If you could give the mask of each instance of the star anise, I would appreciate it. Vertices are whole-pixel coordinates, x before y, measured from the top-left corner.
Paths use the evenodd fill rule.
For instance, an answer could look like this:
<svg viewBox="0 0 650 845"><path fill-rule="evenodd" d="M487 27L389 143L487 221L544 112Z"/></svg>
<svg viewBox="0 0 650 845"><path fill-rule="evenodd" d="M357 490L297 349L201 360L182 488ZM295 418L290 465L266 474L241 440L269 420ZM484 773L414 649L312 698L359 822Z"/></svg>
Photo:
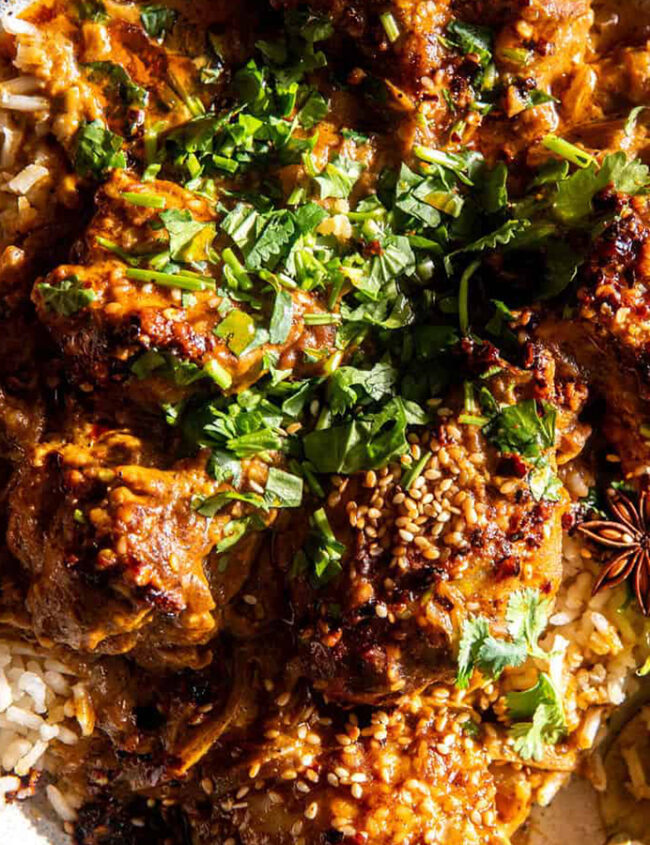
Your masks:
<svg viewBox="0 0 650 845"><path fill-rule="evenodd" d="M609 520L597 520L585 522L577 526L580 532L594 542L602 546L616 550L607 563L594 588L594 594L602 589L617 586L628 578L633 578L635 593L642 612L646 615L650 615L650 491L641 492L636 503L626 495L610 488L607 492L608 505L613 518Z"/></svg>

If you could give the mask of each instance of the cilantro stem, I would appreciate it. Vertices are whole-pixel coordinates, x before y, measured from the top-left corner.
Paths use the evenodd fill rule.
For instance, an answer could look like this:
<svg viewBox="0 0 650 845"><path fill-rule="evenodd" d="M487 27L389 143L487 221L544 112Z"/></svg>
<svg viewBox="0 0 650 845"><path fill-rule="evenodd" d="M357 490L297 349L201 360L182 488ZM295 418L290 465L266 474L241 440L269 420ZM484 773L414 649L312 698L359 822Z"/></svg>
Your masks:
<svg viewBox="0 0 650 845"><path fill-rule="evenodd" d="M318 480L315 474L309 465L306 462L301 468L305 478L312 492L317 496L321 498L325 498L325 493L324 489Z"/></svg>
<svg viewBox="0 0 650 845"><path fill-rule="evenodd" d="M408 492L411 488L416 480L421 475L431 456L429 453L425 453L418 461L410 466L400 481L400 485L404 491Z"/></svg>
<svg viewBox="0 0 650 845"><path fill-rule="evenodd" d="M381 13L379 17L385 32L390 42L393 43L400 37L400 30L394 15L390 12Z"/></svg>
<svg viewBox="0 0 650 845"><path fill-rule="evenodd" d="M330 356L323 367L324 371L327 375L332 375L339 367L342 361L343 357L343 351L337 351Z"/></svg>
<svg viewBox="0 0 650 845"><path fill-rule="evenodd" d="M149 282L150 281L164 287L177 288L190 291L202 291L216 288L216 284L215 280L208 277L202 276L197 277L180 274L177 275L153 270L132 268L128 268L125 274L127 278L137 281Z"/></svg>
<svg viewBox="0 0 650 845"><path fill-rule="evenodd" d="M460 423L468 425L473 425L477 426L481 428L485 426L489 421L488 417L470 414L460 414L458 418Z"/></svg>
<svg viewBox="0 0 650 845"><path fill-rule="evenodd" d="M222 251L222 258L225 264L229 267L237 281L243 290L250 290L253 286L253 282L243 266L236 256L232 249L228 247Z"/></svg>
<svg viewBox="0 0 650 845"><path fill-rule="evenodd" d="M133 205L147 208L158 209L162 209L166 208L166 199L162 196L155 194L131 192L123 192L121 196L128 202Z"/></svg>
<svg viewBox="0 0 650 845"><path fill-rule="evenodd" d="M95 238L96 243L100 246L116 255L126 263L134 266L139 264L139 259L131 255L124 250L117 244L110 240L98 235Z"/></svg>
<svg viewBox="0 0 650 845"><path fill-rule="evenodd" d="M302 316L305 324L314 326L321 325L332 325L341 323L341 317L339 314L325 313L307 313Z"/></svg>
<svg viewBox="0 0 650 845"><path fill-rule="evenodd" d="M213 359L205 363L204 370L209 377L223 390L227 390L232 384L232 377L230 373L214 359Z"/></svg>
<svg viewBox="0 0 650 845"><path fill-rule="evenodd" d="M481 260L476 260L466 268L461 278L458 296L458 308L460 329L463 335L467 335L469 328L469 281L481 264Z"/></svg>
<svg viewBox="0 0 650 845"><path fill-rule="evenodd" d="M557 155L582 168L585 168L596 162L595 158L591 155L573 144L553 134L548 134L543 138L542 143L546 148Z"/></svg>

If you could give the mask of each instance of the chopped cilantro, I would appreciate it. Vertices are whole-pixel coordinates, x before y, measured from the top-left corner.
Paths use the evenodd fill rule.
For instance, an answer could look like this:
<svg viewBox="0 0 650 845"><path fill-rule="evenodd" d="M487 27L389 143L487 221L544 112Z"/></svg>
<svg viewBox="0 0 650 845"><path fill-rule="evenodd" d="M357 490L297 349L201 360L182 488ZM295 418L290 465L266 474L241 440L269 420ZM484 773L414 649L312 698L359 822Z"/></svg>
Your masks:
<svg viewBox="0 0 650 845"><path fill-rule="evenodd" d="M116 168L124 168L126 164L126 157L122 150L123 140L120 136L108 129L102 121L98 119L84 124L79 128L75 141L74 163L76 171L82 176L87 177L102 178L108 170Z"/></svg>
<svg viewBox="0 0 650 845"><path fill-rule="evenodd" d="M93 289L84 285L77 276L73 275L65 278L55 286L45 282L39 283L37 287L46 308L62 316L68 317L76 313L95 300L96 295Z"/></svg>
<svg viewBox="0 0 650 845"><path fill-rule="evenodd" d="M537 642L547 623L550 602L542 598L537 590L527 589L511 593L509 598L506 615L511 640L494 637L490 632L488 619L481 617L469 617L464 621L458 650L456 684L460 689L468 688L474 669L478 669L489 678L495 679L509 666L515 667L521 665L528 656L547 656L539 647Z"/></svg>
<svg viewBox="0 0 650 845"><path fill-rule="evenodd" d="M120 99L127 105L135 105L143 107L147 105L149 95L146 89L136 84L122 65L109 61L95 61L83 65L89 72L92 80L105 78L110 85L117 93Z"/></svg>
<svg viewBox="0 0 650 845"><path fill-rule="evenodd" d="M316 175L314 179L319 186L321 199L334 198L347 199L359 178L364 168L363 164L355 161L343 155L336 155L325 167L321 173Z"/></svg>
<svg viewBox="0 0 650 845"><path fill-rule="evenodd" d="M163 38L171 30L179 14L173 9L168 7L157 5L147 5L142 7L140 17L143 26L147 34L150 38L158 40Z"/></svg>
<svg viewBox="0 0 650 845"><path fill-rule="evenodd" d="M303 482L302 478L293 474L286 472L275 467L269 469L265 493L265 499L267 506L275 508L294 508L298 507L302 504L303 490Z"/></svg>
<svg viewBox="0 0 650 845"><path fill-rule="evenodd" d="M506 699L509 717L515 722L511 729L511 734L515 740L515 749L522 758L540 761L543 757L545 745L554 745L565 735L567 726L561 696L548 675L541 672L535 686L525 691L508 693Z"/></svg>
<svg viewBox="0 0 650 845"><path fill-rule="evenodd" d="M92 21L98 23L108 20L108 16L105 5L101 0L77 0L77 7L80 18Z"/></svg>

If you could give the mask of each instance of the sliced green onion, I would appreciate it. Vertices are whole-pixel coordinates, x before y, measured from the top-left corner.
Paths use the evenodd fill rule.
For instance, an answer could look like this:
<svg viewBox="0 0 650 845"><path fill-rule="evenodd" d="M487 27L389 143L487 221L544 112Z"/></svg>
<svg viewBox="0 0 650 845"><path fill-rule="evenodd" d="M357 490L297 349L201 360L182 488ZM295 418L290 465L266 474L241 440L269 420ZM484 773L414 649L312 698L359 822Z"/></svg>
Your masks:
<svg viewBox="0 0 650 845"><path fill-rule="evenodd" d="M234 174L238 170L239 166L238 162L223 156L215 154L212 158L216 167L229 173Z"/></svg>
<svg viewBox="0 0 650 845"><path fill-rule="evenodd" d="M165 197L155 194L131 192L125 192L120 195L132 205L155 209L162 209L166 208L166 201Z"/></svg>
<svg viewBox="0 0 650 845"><path fill-rule="evenodd" d="M125 274L127 278L137 281L149 282L150 281L165 287L178 288L182 290L199 291L212 289L216 289L216 281L208 277L197 277L186 275L168 273L144 269L128 268Z"/></svg>
<svg viewBox="0 0 650 845"><path fill-rule="evenodd" d="M400 481L400 485L404 491L409 491L414 483L424 470L431 457L431 453L426 453L416 462L410 466Z"/></svg>
<svg viewBox="0 0 650 845"><path fill-rule="evenodd" d="M524 48L503 48L500 52L501 57L519 65L525 65L529 63L532 57L532 52Z"/></svg>
<svg viewBox="0 0 650 845"><path fill-rule="evenodd" d="M400 37L400 30L394 15L390 12L381 13L379 17L385 32L390 42L393 43Z"/></svg>
<svg viewBox="0 0 650 845"><path fill-rule="evenodd" d="M232 377L230 373L214 359L212 359L205 364L204 369L205 373L223 390L226 390L232 386Z"/></svg>
<svg viewBox="0 0 650 845"><path fill-rule="evenodd" d="M305 324L314 326L319 325L329 325L340 324L342 319L339 314L317 313L307 313L302 316Z"/></svg>
<svg viewBox="0 0 650 845"><path fill-rule="evenodd" d="M463 335L467 335L469 328L469 306L468 302L469 296L469 282L471 278L481 264L480 260L476 260L466 268L461 278L458 296L458 308L460 329Z"/></svg>
<svg viewBox="0 0 650 845"><path fill-rule="evenodd" d="M580 167L585 168L592 164L596 164L596 159L591 155L573 144L553 134L548 134L543 138L542 143L547 149L574 164Z"/></svg>
<svg viewBox="0 0 650 845"><path fill-rule="evenodd" d="M161 164L155 163L147 166L143 174L142 179L143 182L149 182L154 181L162 168Z"/></svg>

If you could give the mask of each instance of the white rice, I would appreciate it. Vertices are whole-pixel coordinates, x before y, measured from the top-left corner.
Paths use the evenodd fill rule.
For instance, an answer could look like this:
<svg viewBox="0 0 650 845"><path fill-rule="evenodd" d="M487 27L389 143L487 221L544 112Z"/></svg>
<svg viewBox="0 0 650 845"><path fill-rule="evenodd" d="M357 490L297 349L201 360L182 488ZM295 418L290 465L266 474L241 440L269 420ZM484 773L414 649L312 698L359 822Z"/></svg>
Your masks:
<svg viewBox="0 0 650 845"><path fill-rule="evenodd" d="M23 20L11 12L6 12L0 19L0 24L4 32L11 35L37 35L38 31L37 27L30 23Z"/></svg>
<svg viewBox="0 0 650 845"><path fill-rule="evenodd" d="M23 785L20 779L46 768L46 756L51 743L59 742L65 745L73 745L79 741L79 726L84 733L89 729L88 696L82 683L71 684L70 680L78 681L72 669L58 661L40 654L32 647L23 643L0 641L0 809L9 797L20 794ZM69 822L75 819L75 802L69 796L65 797L59 788L50 784L46 789L47 796L53 808L63 821ZM77 710L82 717L76 732L73 728Z"/></svg>
<svg viewBox="0 0 650 845"><path fill-rule="evenodd" d="M64 821L71 822L75 820L76 816L76 811L69 801L55 785L48 785L46 788L46 795L51 805L60 818Z"/></svg>
<svg viewBox="0 0 650 845"><path fill-rule="evenodd" d="M6 189L13 193L20 195L26 195L36 184L49 175L49 170L41 165L35 164L30 164L24 168L5 185Z"/></svg>

